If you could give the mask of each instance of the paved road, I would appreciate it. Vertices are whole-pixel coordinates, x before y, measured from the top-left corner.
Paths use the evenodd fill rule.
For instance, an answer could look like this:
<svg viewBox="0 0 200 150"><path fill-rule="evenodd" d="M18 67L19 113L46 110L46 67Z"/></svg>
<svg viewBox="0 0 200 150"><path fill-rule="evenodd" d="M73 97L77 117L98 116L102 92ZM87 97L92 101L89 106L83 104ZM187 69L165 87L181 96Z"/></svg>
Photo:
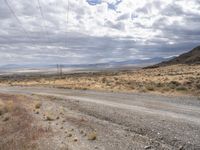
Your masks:
<svg viewBox="0 0 200 150"><path fill-rule="evenodd" d="M2 93L35 94L52 96L60 98L64 100L59 102L65 104L65 100L69 99L72 101L80 101L79 110L83 112L103 120L110 121L110 122L124 126L132 132L149 137L149 138L178 149L200 149L200 101L195 97L178 97L162 96L147 94L129 94L113 93L90 91L71 90L50 88L34 87L1 87L0 92Z"/></svg>

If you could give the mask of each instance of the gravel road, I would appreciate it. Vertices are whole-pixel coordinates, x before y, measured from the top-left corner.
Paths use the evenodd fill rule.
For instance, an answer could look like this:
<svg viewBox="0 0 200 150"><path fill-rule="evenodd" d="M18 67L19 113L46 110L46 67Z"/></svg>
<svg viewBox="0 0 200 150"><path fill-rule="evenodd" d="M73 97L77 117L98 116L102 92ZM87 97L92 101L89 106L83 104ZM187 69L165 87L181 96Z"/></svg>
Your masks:
<svg viewBox="0 0 200 150"><path fill-rule="evenodd" d="M99 139L101 144L99 145L100 149L123 149L127 150L136 149L183 149L200 150L200 101L198 98L189 96L181 97L164 96L148 94L112 93L92 91L87 91L50 88L38 87L1 87L0 91L1 93L22 94L28 95L35 94L43 96L50 96L55 98L52 102L65 107L69 107L75 111L95 119L102 123L106 123L104 129L99 129L100 135ZM107 139L103 138L103 133L106 134Z"/></svg>

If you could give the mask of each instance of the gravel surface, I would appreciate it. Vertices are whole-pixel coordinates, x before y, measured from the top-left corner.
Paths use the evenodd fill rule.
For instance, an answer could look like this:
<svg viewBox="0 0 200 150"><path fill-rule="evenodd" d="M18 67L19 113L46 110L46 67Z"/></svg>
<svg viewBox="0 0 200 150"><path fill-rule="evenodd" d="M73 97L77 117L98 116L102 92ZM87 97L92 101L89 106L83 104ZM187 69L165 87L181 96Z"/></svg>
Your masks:
<svg viewBox="0 0 200 150"><path fill-rule="evenodd" d="M93 149L118 150L125 149L123 150L142 149L186 149L196 150L200 149L200 101L195 97L179 97L163 96L148 94L131 94L113 93L90 91L71 90L50 88L34 87L2 87L0 90L1 93L13 93L29 95L29 96L38 95L42 98L46 98L45 105L49 107L51 111L56 111L60 107L66 108L71 113L66 116L67 118L68 125L63 125L63 127L70 126L78 130L83 130L88 132L93 131L97 132L98 138L92 144L83 138L78 133L77 136L78 140L81 140L79 144L74 146L69 144L68 149ZM86 118L87 122L81 123L80 118Z"/></svg>

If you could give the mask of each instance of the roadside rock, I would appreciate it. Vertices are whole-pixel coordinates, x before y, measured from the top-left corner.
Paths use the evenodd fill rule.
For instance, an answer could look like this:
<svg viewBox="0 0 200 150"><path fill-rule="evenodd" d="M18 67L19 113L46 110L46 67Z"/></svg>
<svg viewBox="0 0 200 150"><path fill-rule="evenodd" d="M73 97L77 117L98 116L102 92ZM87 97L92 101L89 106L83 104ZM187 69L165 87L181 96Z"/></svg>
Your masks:
<svg viewBox="0 0 200 150"><path fill-rule="evenodd" d="M151 149L151 146L145 146L144 149Z"/></svg>

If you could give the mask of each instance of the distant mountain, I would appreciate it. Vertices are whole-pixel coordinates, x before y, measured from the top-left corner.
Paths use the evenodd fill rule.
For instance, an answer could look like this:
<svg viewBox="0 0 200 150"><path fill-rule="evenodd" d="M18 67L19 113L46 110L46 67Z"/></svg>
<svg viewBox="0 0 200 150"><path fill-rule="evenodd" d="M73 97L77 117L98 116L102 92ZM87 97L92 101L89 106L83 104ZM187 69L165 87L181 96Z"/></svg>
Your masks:
<svg viewBox="0 0 200 150"><path fill-rule="evenodd" d="M179 64L200 64L200 46L197 47L186 53L182 54L179 56L174 58L167 61L164 61L158 64L148 67L145 68L154 68L162 66L174 65Z"/></svg>
<svg viewBox="0 0 200 150"><path fill-rule="evenodd" d="M47 68L53 68L56 66L54 65L48 65L34 64L6 64L8 65L4 65L0 66L0 70L8 70L12 69L10 70L15 69L32 69Z"/></svg>
<svg viewBox="0 0 200 150"><path fill-rule="evenodd" d="M169 60L171 58L154 57L156 58L144 59L140 59L130 60L119 62L113 62L109 63L117 66L125 66L129 65L142 66L152 65L160 62Z"/></svg>
<svg viewBox="0 0 200 150"><path fill-rule="evenodd" d="M160 62L169 60L171 58L154 57L156 58L146 59L137 59L122 61L112 61L104 63L87 64L62 64L62 67L65 68L84 68L88 69L97 68L117 68L131 66L135 66L140 67L149 65L158 63Z"/></svg>
<svg viewBox="0 0 200 150"><path fill-rule="evenodd" d="M156 58L146 59L136 59L124 61L118 61L120 62L114 61L104 63L88 64L61 64L62 68L65 69L76 70L85 69L89 70L102 69L123 68L130 67L142 67L155 64L160 62L169 60L171 58L154 57ZM27 70L38 70L51 69L55 69L57 68L57 64L9 64L1 66L0 67L0 71L4 71Z"/></svg>

